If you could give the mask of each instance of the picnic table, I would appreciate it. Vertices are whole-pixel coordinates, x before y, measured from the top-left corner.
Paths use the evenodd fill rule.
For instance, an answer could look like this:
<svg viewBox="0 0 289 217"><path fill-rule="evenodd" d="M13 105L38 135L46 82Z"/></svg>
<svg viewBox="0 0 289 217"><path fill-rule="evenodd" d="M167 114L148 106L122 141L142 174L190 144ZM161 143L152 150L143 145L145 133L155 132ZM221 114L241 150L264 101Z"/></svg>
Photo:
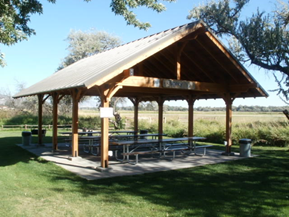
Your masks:
<svg viewBox="0 0 289 217"><path fill-rule="evenodd" d="M145 154L154 154L158 153L161 156L166 157L166 153L173 152L173 158L175 158L175 151L185 151L189 153L193 153L197 156L196 149L200 148L204 148L204 156L206 153L206 148L212 146L210 145L196 146L196 142L206 139L203 137L182 137L180 138L157 139L145 140L140 140L118 141L112 141L110 144L123 147L123 154L122 152L123 157L122 162L130 162L129 156L133 154L136 158L135 163L136 165L138 162L138 155Z"/></svg>
<svg viewBox="0 0 289 217"><path fill-rule="evenodd" d="M90 135L92 136L82 136L78 138L79 142L85 142L83 145L83 149L85 153L90 153L94 155L98 155L99 153L100 142L101 136L94 136ZM110 141L129 140L138 140L139 138L148 137L156 138L160 136L164 136L167 134L136 134L138 135L133 134L129 134L123 135L125 134L122 134L118 135L109 135L109 137ZM71 137L65 139L66 142L71 142ZM65 132L65 134L71 133L69 132ZM117 151L116 154L114 155L117 155ZM79 132L82 133L84 132Z"/></svg>
<svg viewBox="0 0 289 217"><path fill-rule="evenodd" d="M124 134L130 135L131 134L135 134L135 131L129 130L112 130L114 131L109 131L109 134L115 134L119 135ZM83 135L92 136L93 134L97 134L100 135L101 133L101 131L81 131L83 132L78 132L79 135ZM72 132L60 132L60 134L65 135L72 135Z"/></svg>
<svg viewBox="0 0 289 217"><path fill-rule="evenodd" d="M117 139L124 140L138 140L139 138L142 139L148 139L146 138L151 137L151 139L157 139L157 137L164 136L168 135L166 134L162 134L154 133L156 134L151 134L147 133L149 134L134 134L122 135L124 134L120 135L110 135L109 138L111 138L115 140Z"/></svg>

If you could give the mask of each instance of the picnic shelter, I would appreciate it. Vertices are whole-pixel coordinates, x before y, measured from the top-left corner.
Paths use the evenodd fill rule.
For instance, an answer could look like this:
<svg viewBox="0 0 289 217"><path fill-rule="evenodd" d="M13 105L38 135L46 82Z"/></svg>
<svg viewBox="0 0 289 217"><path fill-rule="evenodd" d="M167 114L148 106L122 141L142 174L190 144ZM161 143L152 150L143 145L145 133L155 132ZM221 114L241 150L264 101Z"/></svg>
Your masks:
<svg viewBox="0 0 289 217"><path fill-rule="evenodd" d="M109 107L109 102L112 97L128 97L134 105L134 130L138 132L138 104L142 101L156 101L159 107L158 114L158 133L163 134L163 105L166 100L186 100L188 104L188 136L193 136L194 102L201 99L223 99L226 106L226 138L227 144L225 152L228 156L231 152L232 140L231 136L232 124L232 105L235 98L261 97L268 97L267 93L236 58L210 30L204 22L197 21L160 32L91 56L78 61L25 89L16 94L14 98L26 97L36 95L38 99L38 114L39 118L38 125L38 142L42 145L42 105L49 96L53 98L53 149L57 151L57 133L58 103L65 96L69 94L72 98L72 157L78 157L78 105L81 98L85 96L99 96L101 100L101 105L104 109ZM109 119L105 116L101 121L101 167L105 168L109 166L109 158L108 154L109 146Z"/></svg>

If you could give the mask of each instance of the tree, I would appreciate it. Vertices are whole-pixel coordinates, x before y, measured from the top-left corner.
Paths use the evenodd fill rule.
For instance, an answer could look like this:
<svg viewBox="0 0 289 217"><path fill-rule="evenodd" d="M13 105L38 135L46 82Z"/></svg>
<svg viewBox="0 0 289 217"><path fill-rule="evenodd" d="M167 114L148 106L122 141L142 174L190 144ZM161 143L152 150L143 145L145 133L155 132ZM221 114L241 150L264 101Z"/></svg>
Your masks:
<svg viewBox="0 0 289 217"><path fill-rule="evenodd" d="M9 46L19 42L23 40L27 40L30 36L35 34L35 30L29 27L28 24L30 21L30 16L37 13L42 15L43 11L42 4L37 0L0 0L0 44ZM148 23L142 22L136 19L136 15L130 10L138 7L143 6L158 12L164 11L166 9L164 5L158 2L158 0L111 0L110 6L113 12L117 15L123 16L126 21L128 25L132 25L141 29L148 29L151 25ZM4 67L5 65L4 54L0 52L0 66ZM55 4L56 0L47 0L47 1ZM165 1L172 2L176 0L162 0ZM83 0L86 2L92 1L90 0Z"/></svg>
<svg viewBox="0 0 289 217"><path fill-rule="evenodd" d="M1 90L0 89L0 94L5 100L5 106L6 106L12 111L16 114L20 113L27 114L31 114L36 115L38 111L38 100L37 96L33 96L22 98L13 99L13 98L9 90L5 89ZM50 104L44 103L43 107L43 111L44 115L51 114L52 110L52 106ZM26 84L24 82L20 82L16 80L16 90L19 92L24 89L25 89Z"/></svg>
<svg viewBox="0 0 289 217"><path fill-rule="evenodd" d="M122 40L118 37L108 33L104 31L98 31L94 29L90 29L92 30L85 32L80 30L76 31L77 30L71 30L67 38L66 37L66 41L68 41L69 45L67 49L69 50L69 54L65 57L59 68L59 70L79 60L92 55L99 53L103 51L108 50L120 45Z"/></svg>
<svg viewBox="0 0 289 217"><path fill-rule="evenodd" d="M43 10L40 2L36 0L28 0L24 1L24 0L19 1L13 0L2 0L0 3L0 43L6 45L12 45L23 40L26 40L27 38L35 33L34 29L33 29L28 26L28 22L30 21L30 15L37 13L41 14ZM5 65L4 54L0 52L0 65L3 66ZM47 0L50 2L55 2L55 0Z"/></svg>
<svg viewBox="0 0 289 217"><path fill-rule="evenodd" d="M124 18L127 22L128 25L132 25L141 29L147 30L147 29L151 27L150 23L146 22L142 22L138 20L137 19L135 13L134 13L129 9L133 9L142 6L146 7L158 12L161 12L167 9L165 7L163 4L157 2L160 0L112 0L110 5L112 10L116 15L120 15L124 17ZM165 1L170 2L174 2L177 0L162 0Z"/></svg>
<svg viewBox="0 0 289 217"><path fill-rule="evenodd" d="M66 39L69 43L68 48L69 52L60 65L58 69L59 70L70 65L79 60L92 55L102 52L106 50L111 49L121 44L121 39L118 37L108 33L104 31L98 31L94 29L90 29L92 30L86 32L79 30L78 31L74 30L71 31ZM59 102L59 110L64 114L70 112L71 108L72 101L70 96L66 96ZM110 102L121 101L122 100L117 100L113 98ZM86 100L86 97L81 100L83 101Z"/></svg>
<svg viewBox="0 0 289 217"><path fill-rule="evenodd" d="M288 3L280 2L275 11L268 13L258 11L251 16L243 20L240 17L243 7L249 3L249 0L224 0L218 2L212 1L207 4L196 7L191 10L188 19L192 19L203 20L217 36L230 36L231 38L229 44L232 51L241 62L249 62L273 73L279 86L278 93L284 96L287 101L289 100L289 41L288 26L289 16ZM281 79L278 78L277 72L279 72L283 75Z"/></svg>

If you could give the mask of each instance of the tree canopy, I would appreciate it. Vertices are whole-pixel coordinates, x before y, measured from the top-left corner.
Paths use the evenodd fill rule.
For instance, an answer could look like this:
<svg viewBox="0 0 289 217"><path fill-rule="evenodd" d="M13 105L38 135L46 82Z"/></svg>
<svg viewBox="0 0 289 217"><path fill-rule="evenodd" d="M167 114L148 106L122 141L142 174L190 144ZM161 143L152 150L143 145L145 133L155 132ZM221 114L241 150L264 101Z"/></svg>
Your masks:
<svg viewBox="0 0 289 217"><path fill-rule="evenodd" d="M35 34L35 30L29 27L28 24L30 21L30 16L37 13L42 15L43 11L42 4L37 0L0 0L0 44L7 45L12 45L23 40L25 40L32 35ZM166 9L164 5L160 3L159 4L160 0L111 0L110 6L114 14L123 16L126 21L128 25L132 25L141 29L145 30L149 28L150 24L146 22L142 22L137 19L133 9L143 6L158 12L164 11ZM4 54L0 51L0 66L5 66ZM47 1L55 4L56 0L47 0ZM172 2L176 0L162 0L168 2ZM86 2L90 2L92 0L83 0Z"/></svg>
<svg viewBox="0 0 289 217"><path fill-rule="evenodd" d="M216 35L221 36L231 36L230 44L230 48L241 62L249 62L262 68L269 71L272 71L279 86L278 93L283 95L288 102L289 98L289 35L288 31L289 13L288 7L289 3L279 1L279 4L274 11L267 13L263 11L261 12L258 10L249 17L242 19L240 15L245 6L249 3L249 0L225 0L221 1L212 1L204 5L201 5L192 9L187 19L201 19L207 24ZM284 76L280 79L276 76L276 72L279 72Z"/></svg>
<svg viewBox="0 0 289 217"><path fill-rule="evenodd" d="M75 30L71 30L69 34L65 40L69 43L67 48L69 52L67 56L63 60L57 70L59 70L72 64L77 61L89 56L96 54L115 47L120 45L122 41L120 38L104 31L99 31L92 29L88 31ZM63 114L70 112L71 106L72 101L70 96L65 96L59 103L59 107ZM82 101L88 100L87 98L83 96Z"/></svg>
<svg viewBox="0 0 289 217"><path fill-rule="evenodd" d="M115 47L121 45L121 39L117 36L115 36L104 31L98 31L94 29L89 30L91 31L71 30L66 40L69 44L68 49L69 53L64 59L59 69L63 68L79 60L84 58Z"/></svg>

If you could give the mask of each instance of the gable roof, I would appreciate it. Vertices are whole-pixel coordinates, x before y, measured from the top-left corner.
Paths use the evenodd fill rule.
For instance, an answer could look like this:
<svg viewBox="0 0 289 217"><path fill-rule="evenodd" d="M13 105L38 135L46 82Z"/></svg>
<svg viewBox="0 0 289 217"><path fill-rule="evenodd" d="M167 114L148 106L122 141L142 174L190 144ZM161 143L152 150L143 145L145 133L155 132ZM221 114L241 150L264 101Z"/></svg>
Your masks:
<svg viewBox="0 0 289 217"><path fill-rule="evenodd" d="M16 94L14 98L40 94L49 94L53 92L60 92L63 94L69 94L69 90L76 88L92 89L96 86L100 86L108 82L112 79L123 74L126 69L135 68L135 75L140 75L148 77L153 77L169 79L177 79L170 70L175 71L175 65L174 49L180 44L187 44L183 47L184 53L181 57L181 61L187 61L182 64L182 72L183 70L182 80L212 83L222 83L226 81L233 85L248 85L248 88L238 97L250 97L269 96L266 92L254 79L249 73L221 43L207 28L203 21L199 21L180 26L140 39L92 56L85 58L74 63ZM211 93L202 93L203 98L219 98L221 95ZM120 96L128 94L131 95L131 88L128 92L124 89L119 92ZM88 91L87 93L91 95L95 94ZM143 94L143 89L138 94ZM251 93L247 92L249 87ZM211 65L212 69L207 67ZM154 92L148 92L150 95ZM119 80L123 80L124 77Z"/></svg>

